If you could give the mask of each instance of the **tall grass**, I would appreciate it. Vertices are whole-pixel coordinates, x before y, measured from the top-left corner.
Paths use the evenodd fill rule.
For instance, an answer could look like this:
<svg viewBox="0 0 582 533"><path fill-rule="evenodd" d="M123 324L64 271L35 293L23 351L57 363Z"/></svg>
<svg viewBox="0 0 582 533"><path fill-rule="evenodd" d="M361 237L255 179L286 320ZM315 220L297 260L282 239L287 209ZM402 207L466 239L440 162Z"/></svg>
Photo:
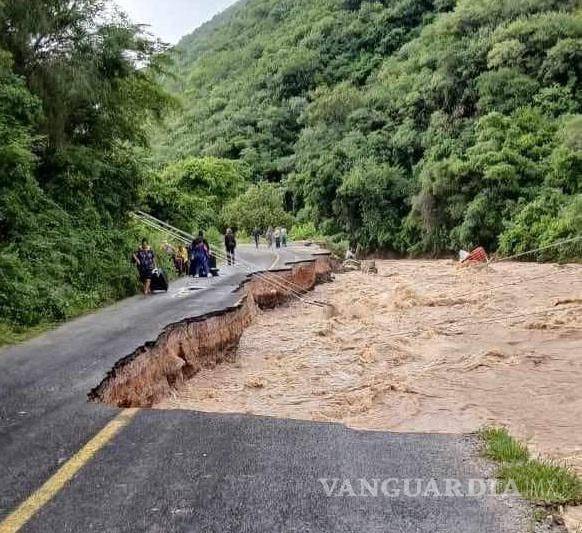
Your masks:
<svg viewBox="0 0 582 533"><path fill-rule="evenodd" d="M485 428L479 433L483 443L483 452L485 456L499 463L497 476L501 483L499 487L502 491L509 487L515 487L521 496L530 501L551 506L560 505L574 505L582 503L582 480L568 467L551 460L531 458L526 446L510 436L506 428Z"/></svg>
<svg viewBox="0 0 582 533"><path fill-rule="evenodd" d="M486 428L481 431L481 436L486 444L484 452L487 457L495 461L503 463L525 461L529 459L529 453L527 447L523 444L511 437L505 428Z"/></svg>

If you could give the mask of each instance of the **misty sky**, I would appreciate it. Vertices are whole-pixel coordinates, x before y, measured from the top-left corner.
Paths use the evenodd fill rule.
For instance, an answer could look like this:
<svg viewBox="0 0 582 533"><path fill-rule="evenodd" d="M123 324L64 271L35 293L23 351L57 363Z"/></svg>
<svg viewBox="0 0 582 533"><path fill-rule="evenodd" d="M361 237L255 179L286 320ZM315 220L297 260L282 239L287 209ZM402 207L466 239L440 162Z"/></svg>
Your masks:
<svg viewBox="0 0 582 533"><path fill-rule="evenodd" d="M114 0L118 5L128 14L133 22L151 25L149 31L166 42L174 44L183 36L191 32L196 28L229 6L234 4L236 0Z"/></svg>

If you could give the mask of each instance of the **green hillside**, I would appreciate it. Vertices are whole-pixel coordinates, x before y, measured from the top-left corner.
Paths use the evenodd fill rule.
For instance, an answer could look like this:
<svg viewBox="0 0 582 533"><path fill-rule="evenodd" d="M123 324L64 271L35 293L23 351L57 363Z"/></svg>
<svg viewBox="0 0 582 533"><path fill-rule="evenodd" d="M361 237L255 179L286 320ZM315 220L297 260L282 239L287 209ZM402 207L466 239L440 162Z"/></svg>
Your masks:
<svg viewBox="0 0 582 533"><path fill-rule="evenodd" d="M180 42L176 55L175 77L167 80L167 87L181 99L183 107L155 137L155 158L165 165L188 157L213 157L234 160L251 180L279 183L287 207L302 225L313 221L323 233L368 247L407 252L440 252L479 244L510 254L582 233L582 92L582 13L576 0L249 0L239 3ZM579 247L564 247L543 258L581 256Z"/></svg>
<svg viewBox="0 0 582 533"><path fill-rule="evenodd" d="M143 33L143 28L110 9L112 0L0 0L0 343L134 293L139 287L129 257L143 235L155 241L156 235L131 222L131 211L142 208L191 232L205 228L215 240L227 225L243 230L285 223L294 238L325 234L332 241L357 243L366 249L411 254L440 253L480 245L507 255L582 234L582 10L579 0L242 0L183 40L169 58L164 46ZM581 240L528 257L543 260L581 259Z"/></svg>

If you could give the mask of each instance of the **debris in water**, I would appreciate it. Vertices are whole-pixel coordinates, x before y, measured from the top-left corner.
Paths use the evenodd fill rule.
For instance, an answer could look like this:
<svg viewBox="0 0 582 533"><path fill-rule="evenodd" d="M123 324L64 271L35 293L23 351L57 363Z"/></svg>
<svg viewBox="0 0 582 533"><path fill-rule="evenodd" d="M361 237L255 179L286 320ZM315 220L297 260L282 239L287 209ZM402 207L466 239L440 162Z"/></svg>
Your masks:
<svg viewBox="0 0 582 533"><path fill-rule="evenodd" d="M256 376L252 376L254 377L249 378L246 383L245 385L247 388L256 389L261 389L265 387L266 383L266 382L263 378Z"/></svg>

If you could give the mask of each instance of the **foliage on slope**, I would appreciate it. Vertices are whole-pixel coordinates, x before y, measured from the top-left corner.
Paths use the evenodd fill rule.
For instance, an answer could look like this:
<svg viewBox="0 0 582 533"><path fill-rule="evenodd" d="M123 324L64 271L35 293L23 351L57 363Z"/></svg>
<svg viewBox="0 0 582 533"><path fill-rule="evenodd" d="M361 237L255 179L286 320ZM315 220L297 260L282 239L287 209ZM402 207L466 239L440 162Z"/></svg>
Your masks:
<svg viewBox="0 0 582 533"><path fill-rule="evenodd" d="M168 85L183 98L184 110L156 140L157 157L162 161L191 156L213 156L237 160L248 166L252 179L283 183L288 203L300 221L314 221L325 233L346 236L370 248L386 248L404 252L436 252L481 244L508 254L582 233L581 206L582 181L581 118L582 13L573 0L247 0L183 40L179 45L177 79ZM581 256L579 246L565 247L543 258Z"/></svg>
<svg viewBox="0 0 582 533"><path fill-rule="evenodd" d="M247 178L247 168L238 162L214 157L205 157L199 158L191 157L173 161L157 173L152 175L146 186L143 200L149 210L156 217L194 235L200 229L206 229L218 226L218 215L227 202L244 191Z"/></svg>
<svg viewBox="0 0 582 533"><path fill-rule="evenodd" d="M59 320L136 291L135 275L129 262L129 251L136 246L137 234L127 223L128 212L138 201L144 178L144 151L147 147L148 123L171 104L171 99L160 87L154 76L159 48L122 17L106 18L99 0L41 0L33 3L5 0L0 3L0 326L3 331ZM149 69L138 68L147 62Z"/></svg>
<svg viewBox="0 0 582 533"><path fill-rule="evenodd" d="M509 255L582 233L582 66L582 14L577 0L243 0L181 42L170 75L160 46L119 14L106 14L102 0L0 0L0 327L26 327L65 318L135 291L135 276L127 257L139 236L127 216L137 205L189 231L219 223L249 229L255 225L290 224L289 213L294 214L300 234L320 232L358 242L368 248L417 253L438 252L481 244ZM542 259L581 257L580 242L538 255ZM176 99L182 104L165 129L150 126L176 106ZM152 170L149 140L153 141L158 172Z"/></svg>

